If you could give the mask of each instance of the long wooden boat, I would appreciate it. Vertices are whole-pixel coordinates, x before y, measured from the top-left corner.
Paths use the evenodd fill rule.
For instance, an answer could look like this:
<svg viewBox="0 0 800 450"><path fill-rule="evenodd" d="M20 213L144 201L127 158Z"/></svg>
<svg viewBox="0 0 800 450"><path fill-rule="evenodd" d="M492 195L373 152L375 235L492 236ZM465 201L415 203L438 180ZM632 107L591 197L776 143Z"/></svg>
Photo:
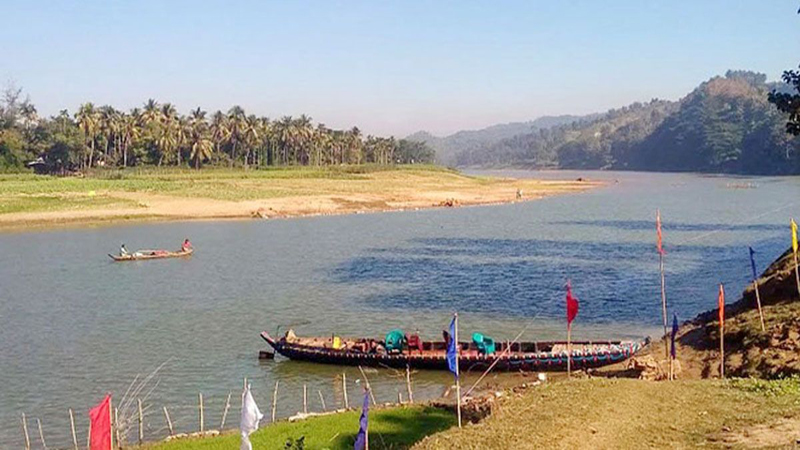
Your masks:
<svg viewBox="0 0 800 450"><path fill-rule="evenodd" d="M358 338L354 339L340 338L340 348L333 348L333 337L297 337L291 331L279 339L274 339L265 331L260 335L277 353L294 360L340 365L404 368L408 365L413 368L436 370L448 370L445 341L421 341L417 349L405 349L401 352L390 354L382 350L376 339ZM513 342L498 342L494 354L482 354L472 342L459 342L459 369L464 371L485 369L497 360L494 371L539 371L544 372L567 371L567 343L563 341ZM648 337L635 341L572 341L572 369L578 369L600 367L627 360L651 342Z"/></svg>
<svg viewBox="0 0 800 450"><path fill-rule="evenodd" d="M151 250L141 250L124 256L108 254L108 256L117 262L159 259L192 256L194 249L190 249L186 251L181 251Z"/></svg>

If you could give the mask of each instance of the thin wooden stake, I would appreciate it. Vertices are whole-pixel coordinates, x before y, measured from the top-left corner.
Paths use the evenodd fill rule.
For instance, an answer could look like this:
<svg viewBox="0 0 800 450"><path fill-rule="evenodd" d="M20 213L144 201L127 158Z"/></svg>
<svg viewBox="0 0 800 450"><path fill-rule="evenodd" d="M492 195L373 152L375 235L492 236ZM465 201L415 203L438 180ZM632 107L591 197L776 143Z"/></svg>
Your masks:
<svg viewBox="0 0 800 450"><path fill-rule="evenodd" d="M459 367L460 345L458 339L458 315L456 312L454 315L454 336L452 337L455 341L456 357L456 384L457 406L457 413L458 427L461 428L462 427L461 404L461 395L460 384Z"/></svg>
<svg viewBox="0 0 800 450"><path fill-rule="evenodd" d="M401 405L402 405L403 401L402 400L402 394L399 390L397 393L398 404Z"/></svg>
<svg viewBox="0 0 800 450"><path fill-rule="evenodd" d="M91 436L91 422L90 420L87 432L87 444L86 446L87 450L90 450Z"/></svg>
<svg viewBox="0 0 800 450"><path fill-rule="evenodd" d="M571 352L571 322L568 321L567 330L567 370L568 378L572 377L571 376L571 361L572 357Z"/></svg>
<svg viewBox="0 0 800 450"><path fill-rule="evenodd" d="M173 436L174 434L173 424L172 423L166 406L163 406L163 410L169 430L170 436Z"/></svg>
<svg viewBox="0 0 800 450"><path fill-rule="evenodd" d="M271 422L274 423L276 419L276 413L277 399L279 382L276 379L273 395L272 407L271 416Z"/></svg>
<svg viewBox="0 0 800 450"><path fill-rule="evenodd" d="M796 281L798 293L799 296L800 294L800 270L798 267L798 260L797 251L794 251L794 259L795 269Z"/></svg>
<svg viewBox="0 0 800 450"><path fill-rule="evenodd" d="M143 430L143 412L142 403L141 399L137 399L138 415L138 442L140 446L143 442L144 435Z"/></svg>
<svg viewBox="0 0 800 450"><path fill-rule="evenodd" d="M27 422L25 414L26 413L22 413L22 423L24 434L25 442L25 446L26 450L30 450L31 446L30 444L30 440L27 426Z"/></svg>
<svg viewBox="0 0 800 450"><path fill-rule="evenodd" d="M69 411L70 419L70 424L74 449L75 450L79 450L76 433L75 426L73 410L70 407Z"/></svg>
<svg viewBox="0 0 800 450"><path fill-rule="evenodd" d="M327 411L326 410L326 406L323 395L322 396L321 390L318 390L318 392L320 400L322 407L323 412Z"/></svg>
<svg viewBox="0 0 800 450"><path fill-rule="evenodd" d="M368 379L362 367L358 366L363 378L364 378L365 386L369 393L370 398L373 405L377 404L375 399Z"/></svg>
<svg viewBox="0 0 800 450"><path fill-rule="evenodd" d="M307 386L305 383L303 386L303 413L306 414L308 413L307 404Z"/></svg>
<svg viewBox="0 0 800 450"><path fill-rule="evenodd" d="M663 257L663 253L659 253L659 261L661 284L662 315L663 319L664 338L665 346L666 358L669 358L669 350L667 328L667 313L666 302L665 279Z"/></svg>
<svg viewBox="0 0 800 450"><path fill-rule="evenodd" d="M411 383L410 364L407 364L406 371L406 384L407 390L408 402L412 404L414 403Z"/></svg>
<svg viewBox="0 0 800 450"><path fill-rule="evenodd" d="M759 313L760 321L762 332L765 332L765 324L763 315L762 311L760 295L759 291L758 282L759 281L755 280L753 282L756 295L758 309Z"/></svg>
<svg viewBox="0 0 800 450"><path fill-rule="evenodd" d="M344 403L344 407L345 409L349 409L349 405L347 391L346 374L347 373L343 372L342 377L343 398Z"/></svg>
<svg viewBox="0 0 800 450"><path fill-rule="evenodd" d="M119 421L118 416L118 408L114 408L113 413L114 411L113 419L114 437L114 441L112 441L112 449L113 447L113 442L116 442L117 446L117 448L121 448L120 433L119 427L118 425Z"/></svg>
<svg viewBox="0 0 800 450"><path fill-rule="evenodd" d="M202 393L199 393L199 430L201 433L204 432L204 414L203 397Z"/></svg>
<svg viewBox="0 0 800 450"><path fill-rule="evenodd" d="M228 411L230 407L230 401L232 393L229 391L226 402L224 410L222 417L220 428L220 430L223 430L224 428L225 423Z"/></svg>
<svg viewBox="0 0 800 450"><path fill-rule="evenodd" d="M43 432L41 421L38 417L37 419L38 429L41 442L44 449L46 450L47 448L44 437Z"/></svg>

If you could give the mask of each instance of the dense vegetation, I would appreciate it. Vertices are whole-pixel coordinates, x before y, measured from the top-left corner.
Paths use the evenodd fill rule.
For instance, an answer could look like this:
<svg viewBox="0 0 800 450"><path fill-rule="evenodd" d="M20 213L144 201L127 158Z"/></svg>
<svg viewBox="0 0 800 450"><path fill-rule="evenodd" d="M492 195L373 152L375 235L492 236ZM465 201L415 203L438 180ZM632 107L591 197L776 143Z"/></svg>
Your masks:
<svg viewBox="0 0 800 450"><path fill-rule="evenodd" d="M615 169L661 171L692 171L761 174L800 174L800 139L786 133L789 108L796 108L800 101L786 93L788 85L766 82L766 75L745 71L728 71L724 77L715 77L703 83L680 101L653 100L647 103L637 103L598 115L506 138L487 145L466 148L456 155L456 164L464 166L475 165L510 165L541 168L585 169ZM768 98L786 99L787 109L782 112L769 103ZM785 76L787 82L794 80Z"/></svg>
<svg viewBox="0 0 800 450"><path fill-rule="evenodd" d="M198 107L187 116L180 115L172 104L148 100L142 108L135 108L126 113L109 106L96 107L91 103L84 103L72 117L65 109L52 118L39 118L35 106L27 99L23 99L21 89L7 88L0 100L0 170L18 170L37 158L51 171L83 170L96 166L119 166L164 165L200 167L204 164L252 166L322 165L371 163L382 164L432 162L435 152L423 143L372 136L364 137L357 127L347 130L333 130L322 124L315 124L306 114L296 118L288 116L275 120L248 114L239 106L231 107L226 114L218 110L210 116Z"/></svg>

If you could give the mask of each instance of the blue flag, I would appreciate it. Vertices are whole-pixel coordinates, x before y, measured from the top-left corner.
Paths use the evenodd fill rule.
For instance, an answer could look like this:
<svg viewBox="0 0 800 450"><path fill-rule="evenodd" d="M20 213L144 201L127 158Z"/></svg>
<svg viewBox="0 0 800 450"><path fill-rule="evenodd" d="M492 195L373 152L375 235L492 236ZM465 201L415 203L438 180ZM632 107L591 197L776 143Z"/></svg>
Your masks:
<svg viewBox="0 0 800 450"><path fill-rule="evenodd" d="M751 267L753 275L753 279L756 280L758 279L757 271L756 268L756 264L754 258L755 251L751 248L753 247L748 247L749 249L749 253L750 257Z"/></svg>
<svg viewBox="0 0 800 450"><path fill-rule="evenodd" d="M447 345L447 349L446 356L449 370L455 375L456 379L458 379L457 356L457 344L455 340L455 325L456 318L454 317L450 324L449 331L450 337L449 341Z"/></svg>
<svg viewBox="0 0 800 450"><path fill-rule="evenodd" d="M676 359L676 336L678 332L678 328L679 328L677 316L675 313L673 316L673 320L671 338L671 355L672 359Z"/></svg>
<svg viewBox="0 0 800 450"><path fill-rule="evenodd" d="M355 441L354 450L361 450L365 449L367 436L368 425L369 395L369 389L365 393L362 408L362 412L360 418L360 427Z"/></svg>

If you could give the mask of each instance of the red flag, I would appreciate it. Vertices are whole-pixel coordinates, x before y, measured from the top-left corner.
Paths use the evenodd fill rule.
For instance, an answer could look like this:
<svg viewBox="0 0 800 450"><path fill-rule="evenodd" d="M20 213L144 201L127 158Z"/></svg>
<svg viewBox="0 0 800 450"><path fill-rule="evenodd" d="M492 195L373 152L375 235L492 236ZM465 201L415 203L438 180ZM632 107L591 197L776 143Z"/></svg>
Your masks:
<svg viewBox="0 0 800 450"><path fill-rule="evenodd" d="M720 284L719 288L718 305L719 309L718 318L719 316L720 327L724 326L725 310L724 312L725 304L725 300L724 289L722 284Z"/></svg>
<svg viewBox="0 0 800 450"><path fill-rule="evenodd" d="M574 320L578 313L579 307L579 303L577 298L572 295L571 284L569 280L567 282L566 304L567 308L567 319L569 325Z"/></svg>
<svg viewBox="0 0 800 450"><path fill-rule="evenodd" d="M662 255L665 253L662 246L662 232L661 225L660 212L661 211L657 210L656 222L657 234L657 249L658 253Z"/></svg>
<svg viewBox="0 0 800 450"><path fill-rule="evenodd" d="M111 396L107 395L103 401L89 411L91 436L90 437L90 450L111 450L112 446L111 437L111 423L110 408Z"/></svg>

